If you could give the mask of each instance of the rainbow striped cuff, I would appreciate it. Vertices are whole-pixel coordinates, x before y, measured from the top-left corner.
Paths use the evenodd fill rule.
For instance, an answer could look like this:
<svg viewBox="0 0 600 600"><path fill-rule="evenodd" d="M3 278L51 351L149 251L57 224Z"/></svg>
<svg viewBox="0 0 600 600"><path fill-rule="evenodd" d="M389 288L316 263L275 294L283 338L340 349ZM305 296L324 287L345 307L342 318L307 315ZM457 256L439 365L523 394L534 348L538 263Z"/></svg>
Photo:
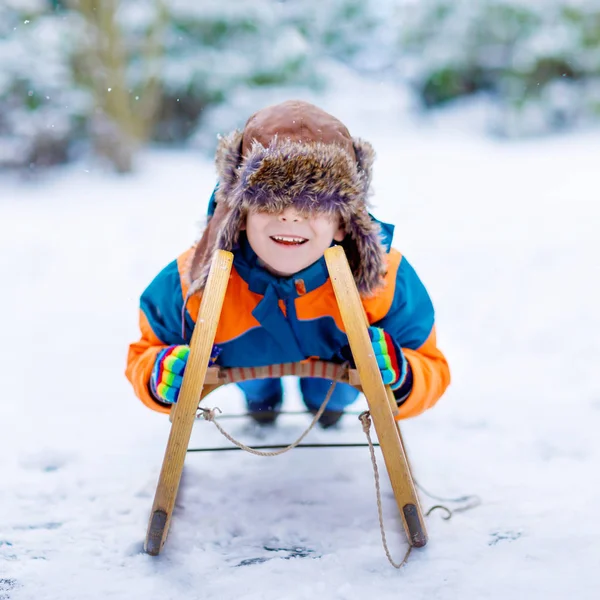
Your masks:
<svg viewBox="0 0 600 600"><path fill-rule="evenodd" d="M401 349L391 337L390 335L381 328L371 326L369 329L369 334L374 351L384 384L390 386L392 390L396 390L400 388L406 380L408 367L406 359Z"/></svg>
<svg viewBox="0 0 600 600"><path fill-rule="evenodd" d="M189 353L189 346L185 345L174 345L165 348L158 353L150 379L150 386L152 393L159 401L170 404L177 402Z"/></svg>

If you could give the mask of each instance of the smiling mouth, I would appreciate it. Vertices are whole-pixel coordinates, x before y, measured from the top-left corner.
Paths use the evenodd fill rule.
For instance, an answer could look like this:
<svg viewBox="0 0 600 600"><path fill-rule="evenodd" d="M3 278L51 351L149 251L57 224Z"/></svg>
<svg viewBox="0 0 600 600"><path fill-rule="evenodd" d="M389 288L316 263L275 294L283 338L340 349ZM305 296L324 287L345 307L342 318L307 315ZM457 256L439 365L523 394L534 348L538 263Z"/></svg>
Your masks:
<svg viewBox="0 0 600 600"><path fill-rule="evenodd" d="M308 241L306 238L295 236L285 236L278 235L274 236L270 236L271 239L278 244L282 245L291 246L296 246L301 245Z"/></svg>

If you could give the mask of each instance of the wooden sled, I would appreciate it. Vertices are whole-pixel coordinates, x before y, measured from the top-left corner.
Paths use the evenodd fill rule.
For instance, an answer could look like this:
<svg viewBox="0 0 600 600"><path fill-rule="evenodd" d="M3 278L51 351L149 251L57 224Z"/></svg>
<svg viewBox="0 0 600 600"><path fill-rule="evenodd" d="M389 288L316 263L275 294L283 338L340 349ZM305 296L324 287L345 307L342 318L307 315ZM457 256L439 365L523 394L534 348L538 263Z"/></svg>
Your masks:
<svg viewBox="0 0 600 600"><path fill-rule="evenodd" d="M421 547L427 543L427 535L424 519L406 455L399 426L395 419L398 409L391 389L383 384L368 334L368 322L350 269L343 248L337 245L326 250L325 258L353 357L357 368L350 370L346 378L340 379L342 366L320 361L285 364L256 369L249 368L231 369L208 368L209 361L234 256L229 252L219 250L214 256L191 341L189 358L178 402L172 409L172 423L149 523L144 548L149 555L158 555L165 543L176 498L193 425L200 401L218 387L231 382L286 375L313 376L344 381L360 389L365 395L408 541L412 546Z"/></svg>

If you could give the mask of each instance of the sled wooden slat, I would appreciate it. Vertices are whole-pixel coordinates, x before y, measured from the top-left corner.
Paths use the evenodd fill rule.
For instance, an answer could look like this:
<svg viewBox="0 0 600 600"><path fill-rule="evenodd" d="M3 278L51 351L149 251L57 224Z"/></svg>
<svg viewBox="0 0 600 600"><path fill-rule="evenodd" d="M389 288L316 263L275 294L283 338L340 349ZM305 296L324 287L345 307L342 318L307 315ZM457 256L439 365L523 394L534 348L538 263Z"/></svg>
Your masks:
<svg viewBox="0 0 600 600"><path fill-rule="evenodd" d="M339 378L340 381L360 388L360 378L357 369L350 369L347 376L343 376L344 366L333 363L316 360L312 361L306 361L273 365L267 367L241 368L227 368L209 367L206 374L205 385L222 385L249 380L279 377L286 375L301 377L319 377L334 380Z"/></svg>
<svg viewBox="0 0 600 600"><path fill-rule="evenodd" d="M233 263L233 256L230 252L218 251L214 255L209 276L202 298L190 345L190 352L180 394L174 415L153 505L144 548L150 555L158 555L166 539L182 473L185 458L198 406L202 393L212 348Z"/></svg>
<svg viewBox="0 0 600 600"><path fill-rule="evenodd" d="M356 285L342 246L335 246L325 250L325 258L339 308L349 342L351 351L358 370L362 386L373 422L409 543L420 548L428 542L424 519L401 438L399 426L394 418L393 412L398 410L390 388L383 384L367 330L368 323Z"/></svg>

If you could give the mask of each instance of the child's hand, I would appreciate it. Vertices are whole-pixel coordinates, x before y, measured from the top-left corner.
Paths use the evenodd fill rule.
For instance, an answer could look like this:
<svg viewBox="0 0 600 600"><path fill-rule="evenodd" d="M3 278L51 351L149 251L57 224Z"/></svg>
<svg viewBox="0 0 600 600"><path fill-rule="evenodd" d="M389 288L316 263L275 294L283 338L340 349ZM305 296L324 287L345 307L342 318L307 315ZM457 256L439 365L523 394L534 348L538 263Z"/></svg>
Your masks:
<svg viewBox="0 0 600 600"><path fill-rule="evenodd" d="M188 345L174 345L163 349L157 356L150 380L150 384L152 392L156 398L165 403L170 404L177 402L180 391L184 373L187 363L190 349ZM213 365L220 352L220 348L213 346L209 364Z"/></svg>
<svg viewBox="0 0 600 600"><path fill-rule="evenodd" d="M407 361L401 349L391 337L382 328L370 326L369 329L369 334L384 384L390 386L392 390L396 390L400 388L406 379L407 373Z"/></svg>
<svg viewBox="0 0 600 600"><path fill-rule="evenodd" d="M188 345L174 345L163 349L158 353L151 376L150 381L151 390L155 397L165 403L173 403L177 402L190 349Z"/></svg>

